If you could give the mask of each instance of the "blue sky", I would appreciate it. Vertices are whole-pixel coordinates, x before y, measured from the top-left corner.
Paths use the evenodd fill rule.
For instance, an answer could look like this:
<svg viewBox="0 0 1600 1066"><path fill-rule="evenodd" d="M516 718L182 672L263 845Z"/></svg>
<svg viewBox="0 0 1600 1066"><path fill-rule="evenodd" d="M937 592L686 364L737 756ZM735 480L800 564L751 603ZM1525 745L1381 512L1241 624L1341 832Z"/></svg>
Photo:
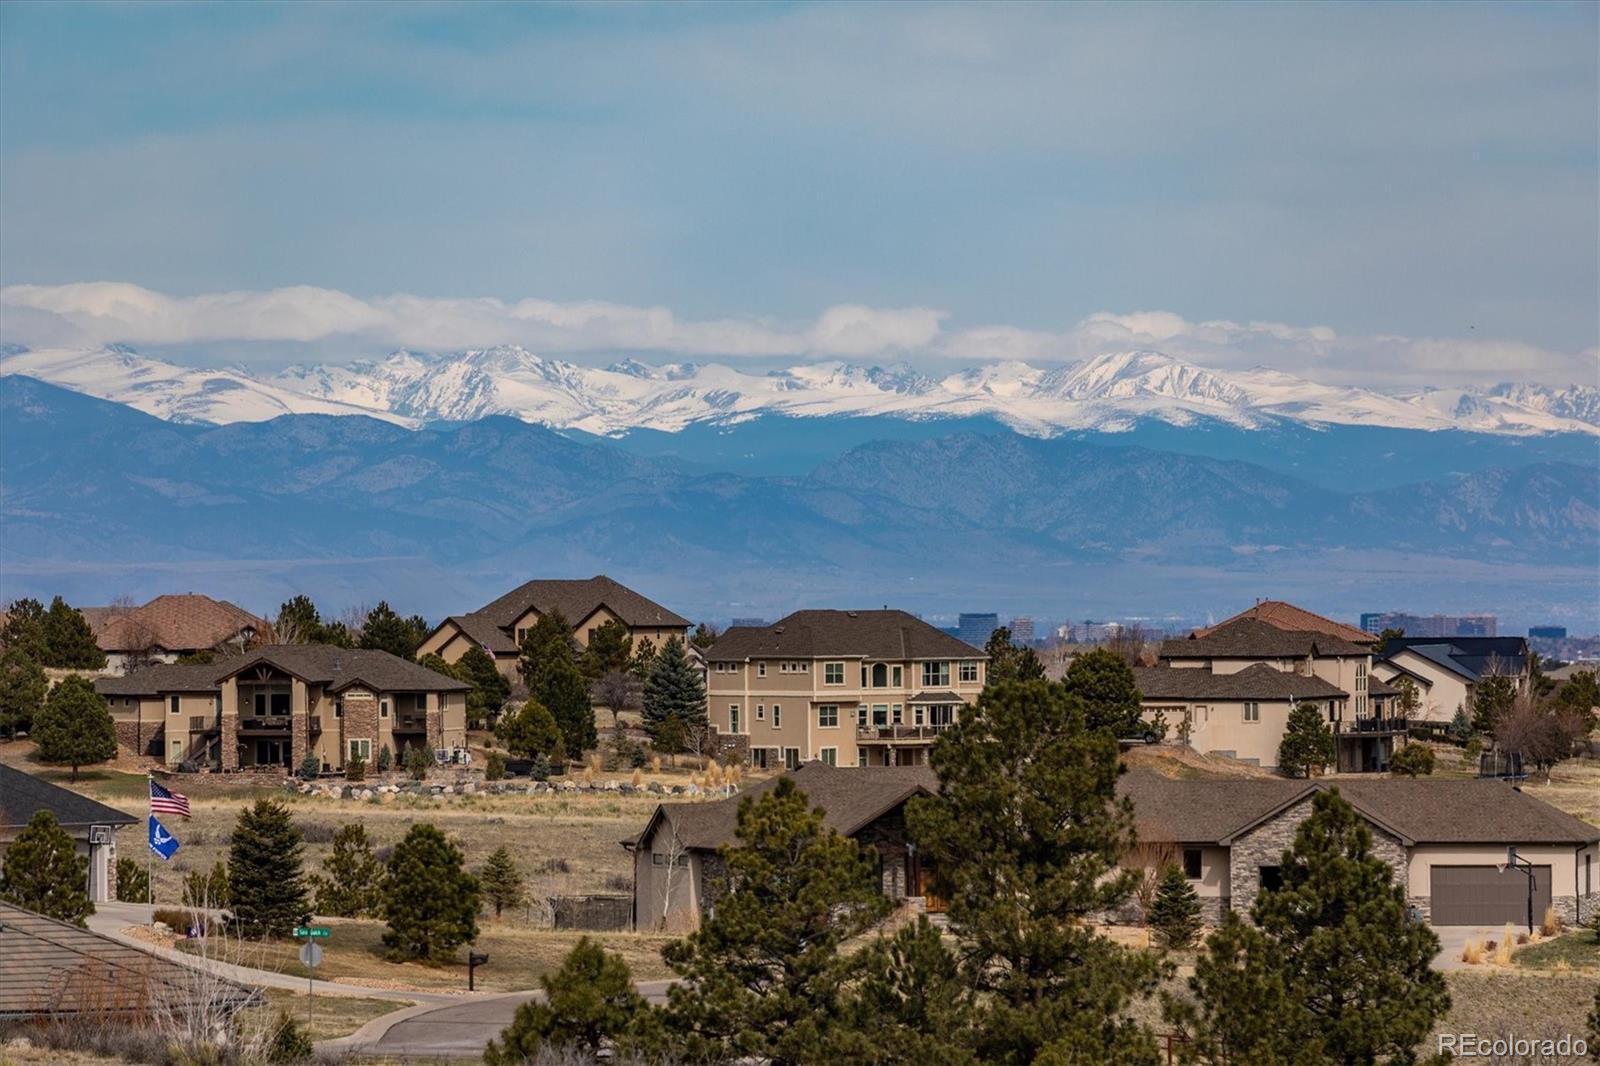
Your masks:
<svg viewBox="0 0 1600 1066"><path fill-rule="evenodd" d="M356 354L395 344L448 347L525 338L548 349L608 358L615 351L748 357L1073 358L1101 343L1090 316L1110 314L1133 342L1159 344L1214 363L1270 364L1324 378L1594 380L1600 302L1596 5L697 5L649 6L11 4L0 6L0 332L25 344L127 341L190 350ZM844 306L861 329L842 345L823 338L828 310ZM1154 334L1122 315L1166 313Z"/></svg>

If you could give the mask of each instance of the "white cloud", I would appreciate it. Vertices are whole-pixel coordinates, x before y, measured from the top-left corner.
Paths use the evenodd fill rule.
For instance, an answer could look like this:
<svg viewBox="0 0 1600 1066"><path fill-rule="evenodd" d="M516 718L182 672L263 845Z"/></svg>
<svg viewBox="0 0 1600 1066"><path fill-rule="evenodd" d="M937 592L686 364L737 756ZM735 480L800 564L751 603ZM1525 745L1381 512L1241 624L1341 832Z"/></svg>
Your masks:
<svg viewBox="0 0 1600 1066"><path fill-rule="evenodd" d="M1472 384L1514 380L1553 384L1594 383L1600 376L1597 351L1558 352L1511 340L1418 338L1395 335L1346 336L1325 325L1300 326L1271 321L1189 320L1171 311L1097 312L1059 333L1000 324L946 331L948 312L929 308L877 308L851 303L824 309L812 322L782 323L759 316L682 321L667 307L641 307L598 301L560 302L539 299L437 298L402 294L365 299L339 291L308 286L176 297L125 283L96 282L56 286L18 285L0 289L0 340L36 347L89 346L123 342L149 348L219 345L365 344L444 351L513 343L553 355L652 353L675 357L901 359L936 361L1057 363L1135 349L1150 349L1219 370L1264 366L1331 384L1357 384L1369 387Z"/></svg>

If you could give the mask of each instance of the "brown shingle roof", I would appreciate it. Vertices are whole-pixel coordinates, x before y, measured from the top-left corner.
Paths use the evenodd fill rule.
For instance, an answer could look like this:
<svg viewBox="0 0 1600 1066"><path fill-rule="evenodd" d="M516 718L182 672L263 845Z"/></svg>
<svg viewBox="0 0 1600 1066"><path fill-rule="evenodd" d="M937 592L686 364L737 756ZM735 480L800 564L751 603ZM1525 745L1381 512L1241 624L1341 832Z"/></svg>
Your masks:
<svg viewBox="0 0 1600 1066"><path fill-rule="evenodd" d="M1134 801L1136 831L1140 840L1177 843L1217 843L1241 825L1306 791L1306 782L1274 778L1209 779L1203 778L1170 778L1142 768L1125 773L1118 781L1118 794Z"/></svg>
<svg viewBox="0 0 1600 1066"><path fill-rule="evenodd" d="M175 692L219 692L221 681L263 661L309 682L326 684L335 692L359 681L378 691L464 691L471 685L382 651L342 648L330 645L277 645L256 649L245 656L228 658L208 664L165 664L149 666L122 677L96 678L96 691L105 696L158 695Z"/></svg>
<svg viewBox="0 0 1600 1066"><path fill-rule="evenodd" d="M165 693L202 693L219 691L218 676L225 671L230 660L203 664L152 664L122 676L97 677L94 681L95 690L103 696L153 696Z"/></svg>
<svg viewBox="0 0 1600 1066"><path fill-rule="evenodd" d="M986 659L980 650L901 610L800 610L771 625L758 627L729 627L706 654L711 661L740 661L755 658L786 658L807 659L829 657L887 660L931 659Z"/></svg>
<svg viewBox="0 0 1600 1066"><path fill-rule="evenodd" d="M96 640L101 649L108 652L134 652L157 648L180 653L208 649L235 638L248 629L251 635L271 633L269 624L234 604L197 594L162 595L131 611L98 615L100 609L90 608L84 614L93 627L97 618Z"/></svg>
<svg viewBox="0 0 1600 1066"><path fill-rule="evenodd" d="M87 1013L98 1016L107 1012L137 1014L143 1018L164 1010L183 1015L193 1008L222 1008L227 1013L259 1001L260 993L231 981L193 969L112 938L51 919L7 903L0 903L0 1019Z"/></svg>
<svg viewBox="0 0 1600 1066"><path fill-rule="evenodd" d="M61 787L8 765L0 764L0 828L13 828L25 826L38 810L49 810L64 828L71 829L95 825L125 826L135 824L138 819L70 790Z"/></svg>
<svg viewBox="0 0 1600 1066"><path fill-rule="evenodd" d="M484 616L497 626L509 626L531 608L545 615L559 609L569 624L577 625L603 604L629 626L688 627L688 620L605 575L598 575L587 579L537 579L529 581L472 613Z"/></svg>
<svg viewBox="0 0 1600 1066"><path fill-rule="evenodd" d="M1195 630L1194 636L1203 637L1222 627L1243 619L1253 619L1291 631L1314 632L1338 638L1351 643L1370 645L1376 642L1377 637L1358 628L1317 614L1285 601L1263 600L1252 607L1213 626Z"/></svg>
<svg viewBox="0 0 1600 1066"><path fill-rule="evenodd" d="M1344 700L1348 695L1336 686L1318 677L1285 672L1266 664L1259 663L1234 673L1215 673L1203 667L1134 667L1135 680L1144 699L1197 699L1279 701L1310 699Z"/></svg>
<svg viewBox="0 0 1600 1066"><path fill-rule="evenodd" d="M1319 632L1290 630L1256 619L1244 618L1213 627L1205 635L1164 641L1160 651L1161 658L1285 658L1369 655L1371 648Z"/></svg>

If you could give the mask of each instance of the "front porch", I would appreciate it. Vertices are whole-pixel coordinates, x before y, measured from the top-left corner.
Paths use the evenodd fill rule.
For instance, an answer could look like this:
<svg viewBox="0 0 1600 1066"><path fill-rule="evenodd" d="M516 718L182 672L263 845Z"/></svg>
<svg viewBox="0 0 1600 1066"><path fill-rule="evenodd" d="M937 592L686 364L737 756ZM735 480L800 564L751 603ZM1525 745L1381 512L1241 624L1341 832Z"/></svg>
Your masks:
<svg viewBox="0 0 1600 1066"><path fill-rule="evenodd" d="M1335 722L1336 770L1343 773L1375 773L1385 771L1393 754L1396 737L1406 735L1409 725L1407 718L1391 715L1362 717L1346 722Z"/></svg>

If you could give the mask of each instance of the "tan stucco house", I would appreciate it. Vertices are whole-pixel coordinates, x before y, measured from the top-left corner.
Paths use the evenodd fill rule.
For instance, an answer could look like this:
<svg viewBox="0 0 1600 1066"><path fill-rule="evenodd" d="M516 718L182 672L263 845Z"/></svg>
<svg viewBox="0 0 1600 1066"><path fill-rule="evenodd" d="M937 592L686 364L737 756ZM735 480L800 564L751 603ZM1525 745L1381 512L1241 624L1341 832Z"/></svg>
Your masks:
<svg viewBox="0 0 1600 1066"><path fill-rule="evenodd" d="M957 719L963 707L975 702L985 683L987 658L981 651L903 611L885 610L801 610L767 626L729 627L706 653L709 720L720 734L741 738L755 767L797 767L812 760L839 766L902 766L923 764L938 735Z"/></svg>
<svg viewBox="0 0 1600 1066"><path fill-rule="evenodd" d="M10 845L40 810L50 811L60 826L74 839L76 853L88 860L88 895L94 903L106 902L116 898L115 874L117 853L115 835L120 829L139 823L135 817L5 764L0 764L0 861Z"/></svg>
<svg viewBox="0 0 1600 1066"><path fill-rule="evenodd" d="M151 663L172 663L180 658L207 651L240 652L255 645L272 641L272 625L233 603L194 593L161 595L138 607L84 607L79 609L94 633L97 645L107 656L107 671L119 673Z"/></svg>
<svg viewBox="0 0 1600 1066"><path fill-rule="evenodd" d="M1375 667L1377 674L1392 685L1405 676L1416 685L1421 702L1416 717L1430 722L1450 722L1459 710L1471 716L1477 684L1482 677L1497 673L1511 678L1518 693L1525 692L1531 681L1530 650L1524 637L1478 637L1422 638L1391 639L1384 647Z"/></svg>
<svg viewBox="0 0 1600 1066"><path fill-rule="evenodd" d="M544 615L558 612L572 629L578 644L585 646L598 628L613 620L624 624L636 647L649 640L658 650L673 636L683 639L690 624L687 619L604 575L583 579L533 579L471 613L447 617L427 636L416 652L417 659L433 653L453 664L475 645L489 654L507 679L517 680L522 636Z"/></svg>
<svg viewBox="0 0 1600 1066"><path fill-rule="evenodd" d="M382 651L343 648L327 645L281 645L205 665L181 664L152 666L124 676L97 678L96 689L108 701L120 742L139 753L159 756L168 767L187 762L224 771L266 767L295 768L313 754L326 771L341 771L353 754L372 766L384 747L396 758L408 747L445 751L466 748L466 684Z"/></svg>

